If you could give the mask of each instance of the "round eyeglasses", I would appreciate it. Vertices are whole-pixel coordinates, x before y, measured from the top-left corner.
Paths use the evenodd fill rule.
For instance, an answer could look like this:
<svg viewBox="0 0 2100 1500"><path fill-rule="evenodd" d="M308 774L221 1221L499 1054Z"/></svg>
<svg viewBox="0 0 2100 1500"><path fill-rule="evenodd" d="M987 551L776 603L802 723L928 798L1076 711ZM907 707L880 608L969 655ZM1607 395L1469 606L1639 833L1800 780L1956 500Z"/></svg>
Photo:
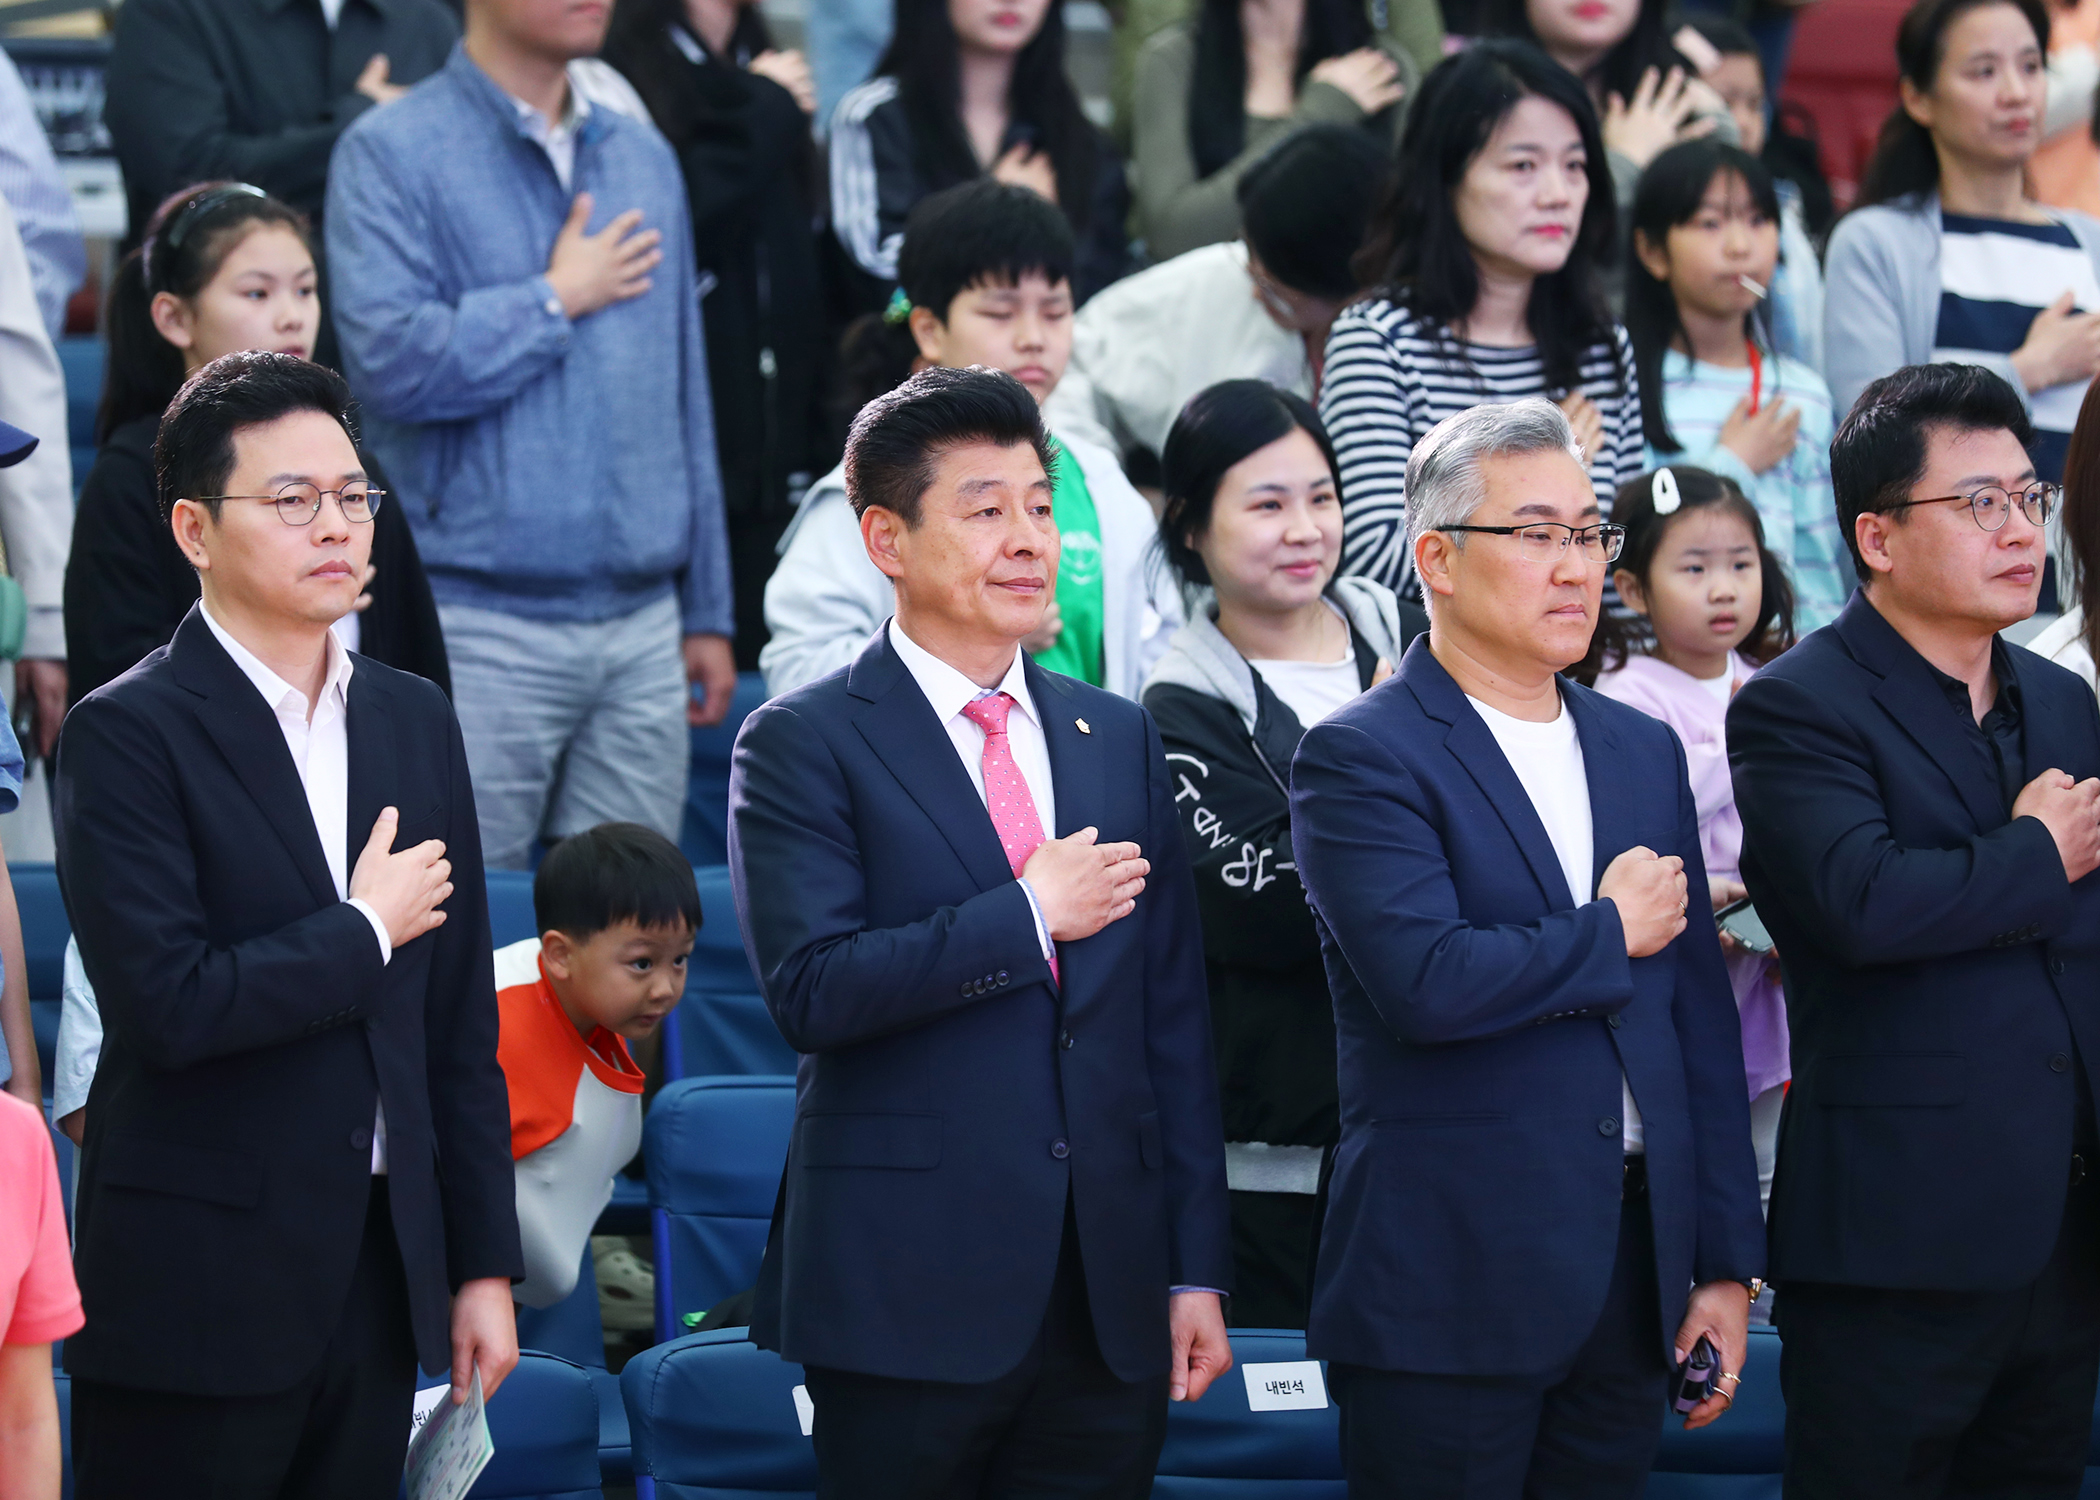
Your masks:
<svg viewBox="0 0 2100 1500"><path fill-rule="evenodd" d="M1528 561L1553 564L1565 555L1571 543L1580 549L1582 557L1588 562L1608 564L1619 559L1625 543L1626 529L1622 526L1604 523L1578 528L1563 523L1536 522L1523 525L1497 526L1459 525L1436 528L1447 533L1475 533L1518 538L1521 555Z"/></svg>
<svg viewBox="0 0 2100 1500"><path fill-rule="evenodd" d="M356 524L369 523L383 502L386 491L361 483L347 485L338 490L322 490L305 482L294 482L283 487L274 495L230 495L197 497L201 502L256 501L273 505L281 522L291 526L305 526L314 520L328 495L335 496L345 519Z"/></svg>
<svg viewBox="0 0 2100 1500"><path fill-rule="evenodd" d="M2062 489L2060 485L2044 482L2015 491L1996 485L1986 485L1970 493L1903 501L1885 507L1885 511L1895 511L1920 505L1940 503L1962 503L1967 505L1977 526L1989 533L2002 529L2016 505L2035 527L2046 526L2060 500Z"/></svg>

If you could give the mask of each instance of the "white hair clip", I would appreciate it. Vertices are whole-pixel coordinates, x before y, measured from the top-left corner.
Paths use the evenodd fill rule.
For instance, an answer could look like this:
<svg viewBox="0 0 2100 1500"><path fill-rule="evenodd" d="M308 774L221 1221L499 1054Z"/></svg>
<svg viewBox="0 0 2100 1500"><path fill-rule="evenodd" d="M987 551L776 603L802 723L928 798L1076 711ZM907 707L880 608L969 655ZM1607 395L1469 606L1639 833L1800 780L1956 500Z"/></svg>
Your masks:
<svg viewBox="0 0 2100 1500"><path fill-rule="evenodd" d="M1663 466L1654 473L1651 488L1653 513L1659 517L1671 515L1681 507L1681 496L1672 469Z"/></svg>

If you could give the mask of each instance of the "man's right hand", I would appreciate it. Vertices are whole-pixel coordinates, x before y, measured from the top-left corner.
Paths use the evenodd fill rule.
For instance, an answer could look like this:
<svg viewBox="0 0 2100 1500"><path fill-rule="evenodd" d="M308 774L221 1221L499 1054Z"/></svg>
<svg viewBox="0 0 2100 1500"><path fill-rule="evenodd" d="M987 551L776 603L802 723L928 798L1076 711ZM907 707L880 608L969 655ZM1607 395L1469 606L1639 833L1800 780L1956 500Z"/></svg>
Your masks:
<svg viewBox="0 0 2100 1500"><path fill-rule="evenodd" d="M1021 874L1033 889L1052 939L1059 941L1081 940L1130 914L1150 868L1135 842L1097 843L1098 830L1090 826L1060 839L1046 840L1028 859Z"/></svg>
<svg viewBox="0 0 2100 1500"><path fill-rule="evenodd" d="M629 300L651 290L650 272L662 262L661 232L641 229L642 213L637 209L620 214L595 235L585 233L594 204L590 193L579 193L555 242L545 276L572 322L618 301Z"/></svg>
<svg viewBox="0 0 2100 1500"><path fill-rule="evenodd" d="M2058 850L2068 881L2075 882L2100 866L2100 777L2075 783L2068 773L2052 767L2022 788L2012 808L2012 818L2034 817L2047 828Z"/></svg>
<svg viewBox="0 0 2100 1500"><path fill-rule="evenodd" d="M391 852L400 821L397 807L383 808L352 872L348 896L368 902L385 926L393 950L442 925L447 914L437 909L453 892L444 842L433 838L404 851Z"/></svg>
<svg viewBox="0 0 2100 1500"><path fill-rule="evenodd" d="M1643 958L1659 952L1686 928L1687 885L1681 857L1661 856L1644 846L1634 846L1613 859L1597 884L1597 900L1611 899L1617 905L1629 958Z"/></svg>

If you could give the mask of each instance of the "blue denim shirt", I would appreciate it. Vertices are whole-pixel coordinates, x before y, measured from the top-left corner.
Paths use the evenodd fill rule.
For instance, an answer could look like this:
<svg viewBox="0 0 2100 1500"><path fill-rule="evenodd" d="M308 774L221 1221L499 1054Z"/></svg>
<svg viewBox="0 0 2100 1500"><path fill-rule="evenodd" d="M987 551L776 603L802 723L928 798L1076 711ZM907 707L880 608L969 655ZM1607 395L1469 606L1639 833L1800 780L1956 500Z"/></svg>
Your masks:
<svg viewBox="0 0 2100 1500"><path fill-rule="evenodd" d="M589 622L621 617L677 589L685 631L731 634L733 609L710 395L684 183L672 151L651 125L596 107L579 121L572 186L594 198L588 233L633 207L664 237L651 291L571 322L543 273L571 203L544 149L527 135L514 102L458 47L443 69L388 106L366 112L341 136L331 163L325 224L332 303L348 376L361 404L366 435L411 523L437 598L546 622Z"/></svg>

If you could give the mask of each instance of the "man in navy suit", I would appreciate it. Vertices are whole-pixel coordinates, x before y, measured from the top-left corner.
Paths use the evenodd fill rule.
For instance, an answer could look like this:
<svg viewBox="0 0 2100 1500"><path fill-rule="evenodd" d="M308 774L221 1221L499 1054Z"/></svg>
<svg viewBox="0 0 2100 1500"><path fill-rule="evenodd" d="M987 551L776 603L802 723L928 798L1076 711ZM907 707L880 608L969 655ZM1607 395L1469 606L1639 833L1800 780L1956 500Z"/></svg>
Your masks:
<svg viewBox="0 0 2100 1500"><path fill-rule="evenodd" d="M1586 653L1622 530L1605 525L1565 417L1547 401L1475 408L1436 426L1411 454L1408 533L1432 624L1389 680L1307 731L1292 766L1295 855L1318 920L1337 1013L1342 1124L1313 1295L1308 1352L1330 1360L1353 1496L1636 1496L1652 1463L1670 1368L1704 1336L1719 1354L1720 1388L1690 1415L1701 1426L1732 1404L1764 1250L1735 1006L1706 903L1698 826L1681 747L1665 725L1556 676ZM1701 917L1687 923L1687 889L1699 892Z"/></svg>
<svg viewBox="0 0 2100 1500"><path fill-rule="evenodd" d="M1831 450L1836 504L1863 588L1839 617L1754 677L1730 708L1727 734L1744 830L1743 874L1785 968L1794 1082L1782 1122L1770 1226L1787 1416L1786 1493L1791 1496L2075 1495L2083 1480L2100 1358L2100 1231L2096 1233L2094 1071L2100 1052L2100 713L2086 683L1997 635L2035 610L2056 486L2039 483L2027 450L2035 433L2020 398L1999 376L1972 365L1906 367L1866 388Z"/></svg>
<svg viewBox="0 0 2100 1500"><path fill-rule="evenodd" d="M1193 1399L1232 1362L1219 1305L1231 1275L1227 1198L1196 899L1157 733L1139 706L1035 666L1019 649L1053 597L1059 548L1041 418L1025 386L996 371L935 369L864 408L847 443L846 480L869 556L895 583L896 613L852 665L767 704L741 730L732 771L730 858L741 924L772 1015L802 1059L787 1177L752 1316L756 1341L807 1367L822 1496L1147 1495L1170 1399Z"/></svg>

